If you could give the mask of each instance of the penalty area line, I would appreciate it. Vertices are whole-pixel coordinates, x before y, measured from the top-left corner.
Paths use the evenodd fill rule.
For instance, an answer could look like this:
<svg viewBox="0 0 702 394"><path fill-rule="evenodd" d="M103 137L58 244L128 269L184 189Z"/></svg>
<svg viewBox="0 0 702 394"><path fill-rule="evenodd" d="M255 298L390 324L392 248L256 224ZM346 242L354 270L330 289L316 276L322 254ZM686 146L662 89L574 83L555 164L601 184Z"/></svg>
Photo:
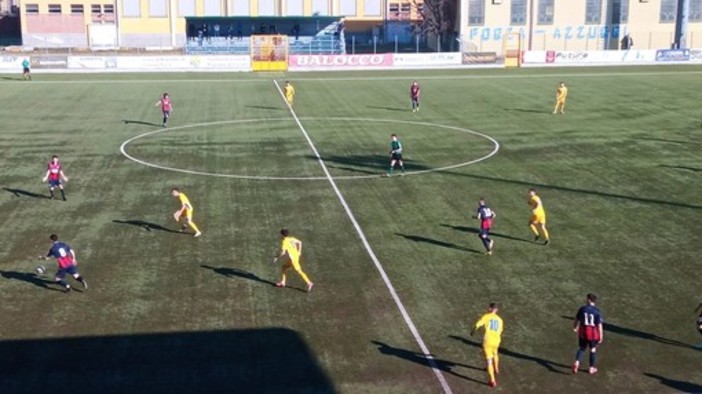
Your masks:
<svg viewBox="0 0 702 394"><path fill-rule="evenodd" d="M330 173L327 166L303 125L292 107L288 102L278 82L274 78L273 82L286 105L291 115L300 129L309 145L342 206L367 252L381 276L404 320L421 350L425 358L435 374L441 385L445 394L452 394L452 391L445 378L434 359L396 291L383 267L372 248L349 206Z"/></svg>

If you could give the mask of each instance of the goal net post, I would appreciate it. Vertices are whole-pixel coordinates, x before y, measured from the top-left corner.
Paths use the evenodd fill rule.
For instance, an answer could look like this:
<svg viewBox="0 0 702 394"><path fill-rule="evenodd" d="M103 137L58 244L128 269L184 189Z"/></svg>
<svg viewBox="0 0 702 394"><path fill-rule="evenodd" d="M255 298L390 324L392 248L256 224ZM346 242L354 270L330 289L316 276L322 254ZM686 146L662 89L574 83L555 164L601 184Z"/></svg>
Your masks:
<svg viewBox="0 0 702 394"><path fill-rule="evenodd" d="M503 46L504 60L505 68L517 68L521 66L522 60L522 37L520 33L511 33L506 35L503 39Z"/></svg>
<svg viewBox="0 0 702 394"><path fill-rule="evenodd" d="M287 71L288 67L288 36L284 35L251 35L251 58L253 71Z"/></svg>

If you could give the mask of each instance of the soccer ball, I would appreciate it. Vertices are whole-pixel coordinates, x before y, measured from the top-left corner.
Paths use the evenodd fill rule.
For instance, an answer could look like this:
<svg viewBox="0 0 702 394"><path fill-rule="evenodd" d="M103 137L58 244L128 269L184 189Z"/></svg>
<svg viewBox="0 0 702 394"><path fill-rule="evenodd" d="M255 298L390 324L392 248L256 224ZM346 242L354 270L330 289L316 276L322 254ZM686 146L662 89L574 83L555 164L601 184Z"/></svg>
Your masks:
<svg viewBox="0 0 702 394"><path fill-rule="evenodd" d="M36 267L35 270L38 275L43 275L46 271L46 267L40 265Z"/></svg>

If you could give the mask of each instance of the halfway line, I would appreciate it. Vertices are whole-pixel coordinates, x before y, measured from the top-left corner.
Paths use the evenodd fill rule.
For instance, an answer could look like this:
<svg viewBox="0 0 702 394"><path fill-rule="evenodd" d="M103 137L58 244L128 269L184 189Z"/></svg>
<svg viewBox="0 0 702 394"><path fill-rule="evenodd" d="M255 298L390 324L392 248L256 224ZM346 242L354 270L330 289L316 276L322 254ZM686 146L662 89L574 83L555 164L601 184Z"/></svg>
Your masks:
<svg viewBox="0 0 702 394"><path fill-rule="evenodd" d="M306 130L300 121L294 110L287 100L278 82L274 79L273 81L277 89L287 106L296 123L302 132L319 163L326 177L329 182L353 225L365 248L374 263L404 319L406 324L414 337L428 363L434 372L442 387L445 394L452 394L452 391L445 378L439 369L428 349L397 293L379 260L372 249L364 233L347 203L328 170L326 165Z"/></svg>

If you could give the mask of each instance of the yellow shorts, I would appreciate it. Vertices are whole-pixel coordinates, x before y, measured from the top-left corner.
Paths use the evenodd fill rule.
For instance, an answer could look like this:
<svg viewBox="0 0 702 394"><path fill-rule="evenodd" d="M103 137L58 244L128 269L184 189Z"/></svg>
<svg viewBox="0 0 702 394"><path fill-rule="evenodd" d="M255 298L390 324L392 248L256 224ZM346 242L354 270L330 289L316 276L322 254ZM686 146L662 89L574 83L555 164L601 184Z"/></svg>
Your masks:
<svg viewBox="0 0 702 394"><path fill-rule="evenodd" d="M295 271L300 271L301 267L299 262L299 258L288 258L286 262L283 264L283 268L288 268L292 267Z"/></svg>
<svg viewBox="0 0 702 394"><path fill-rule="evenodd" d="M541 213L543 214L532 214L532 215L529 221L530 223L534 223L545 224L546 222L546 217L545 213Z"/></svg>
<svg viewBox="0 0 702 394"><path fill-rule="evenodd" d="M491 346L493 345L483 345L483 351L486 358L486 359L490 359L495 357L498 353L498 351L499 345Z"/></svg>
<svg viewBox="0 0 702 394"><path fill-rule="evenodd" d="M286 100L289 102L293 102L293 96L291 95L286 95Z"/></svg>
<svg viewBox="0 0 702 394"><path fill-rule="evenodd" d="M186 209L181 216L181 217L183 216L187 218L188 220L192 220L193 214L193 210L189 209Z"/></svg>

